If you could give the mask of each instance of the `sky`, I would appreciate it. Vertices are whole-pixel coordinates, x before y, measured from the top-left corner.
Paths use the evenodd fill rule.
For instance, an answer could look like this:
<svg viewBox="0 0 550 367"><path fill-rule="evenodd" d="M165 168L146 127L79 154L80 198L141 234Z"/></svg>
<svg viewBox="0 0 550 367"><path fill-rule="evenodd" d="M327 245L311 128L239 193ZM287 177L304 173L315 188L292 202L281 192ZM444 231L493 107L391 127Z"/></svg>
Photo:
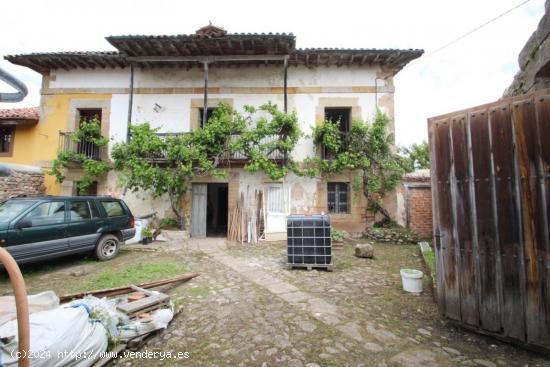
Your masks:
<svg viewBox="0 0 550 367"><path fill-rule="evenodd" d="M291 32L297 37L297 47L388 48L420 48L425 50L427 55L408 65L396 76L395 110L396 140L399 145L407 145L427 139L427 118L496 100L500 98L518 70L518 55L544 13L544 0L533 0L469 36L435 54L429 55L433 51L515 6L523 0L377 0L302 1L296 0L261 1L235 0L230 1L124 0L95 0L91 1L65 0L4 0L0 12L0 55L36 52L114 50L103 37L110 35L145 34L189 34L209 22L223 27L231 33L246 32ZM20 79L29 87L29 94L22 102L15 104L3 103L0 108L35 106L39 104L39 92L41 75L29 69L14 65L2 59L0 66ZM0 81L0 92L12 91Z"/></svg>

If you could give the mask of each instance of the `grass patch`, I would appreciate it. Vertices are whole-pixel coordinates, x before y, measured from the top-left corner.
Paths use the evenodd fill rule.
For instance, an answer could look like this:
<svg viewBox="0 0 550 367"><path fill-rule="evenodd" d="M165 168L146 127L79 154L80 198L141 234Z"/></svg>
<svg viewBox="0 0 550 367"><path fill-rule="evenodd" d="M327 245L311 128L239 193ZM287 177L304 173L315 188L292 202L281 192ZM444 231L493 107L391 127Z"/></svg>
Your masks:
<svg viewBox="0 0 550 367"><path fill-rule="evenodd" d="M102 289L124 286L131 284L137 284L149 281L158 280L175 276L189 271L186 267L178 263L172 262L150 263L144 263L140 262L136 264L132 264L125 268L116 270L106 270L94 276L85 283L80 285L75 291Z"/></svg>
<svg viewBox="0 0 550 367"><path fill-rule="evenodd" d="M428 268L429 268L430 274L433 276L435 276L435 255L433 251L425 251L424 254L424 259Z"/></svg>

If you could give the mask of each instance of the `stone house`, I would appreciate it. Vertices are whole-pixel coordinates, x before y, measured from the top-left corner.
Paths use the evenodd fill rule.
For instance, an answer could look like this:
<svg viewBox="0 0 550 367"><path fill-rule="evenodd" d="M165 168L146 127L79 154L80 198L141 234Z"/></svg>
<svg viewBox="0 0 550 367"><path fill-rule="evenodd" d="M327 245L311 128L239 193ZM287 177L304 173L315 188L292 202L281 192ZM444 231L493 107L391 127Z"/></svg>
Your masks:
<svg viewBox="0 0 550 367"><path fill-rule="evenodd" d="M241 112L245 105L258 106L270 101L287 111L296 110L302 131L307 135L313 125L322 123L327 118L342 121L342 130L348 129L351 119L370 119L378 108L394 119L394 76L409 62L422 54L423 50L296 48L296 37L291 34L232 34L211 25L199 29L195 34L170 36L113 36L105 38L117 51L44 53L5 56L10 62L30 68L43 74L40 124L52 126L59 130L57 146L66 150L65 138L76 128L83 117L94 115L100 117L102 134L112 140L107 150L98 153L107 158L114 143L128 138L128 125L147 122L160 129L160 133L183 133L198 129L217 105L223 101ZM286 214L331 212L333 226L352 232L364 231L366 203L362 195L352 191L353 172L324 179L303 179L291 174L281 181L272 181L260 174L245 173L236 156L227 179L201 178L194 183L184 204L193 235L202 236L226 232L228 216L242 195L251 207L260 205L263 214L266 240L285 237ZM108 194L123 198L137 215L155 211L162 217L172 215L168 198L151 199L149 194L142 192L134 194L117 185L116 173L112 172L99 180L94 190L99 194ZM310 137L304 136L292 154L296 161L317 153ZM76 194L75 182L81 174L80 169L70 169L67 178L55 193ZM385 204L391 211L397 210L397 195L391 195ZM263 198L261 204L254 200L259 192Z"/></svg>

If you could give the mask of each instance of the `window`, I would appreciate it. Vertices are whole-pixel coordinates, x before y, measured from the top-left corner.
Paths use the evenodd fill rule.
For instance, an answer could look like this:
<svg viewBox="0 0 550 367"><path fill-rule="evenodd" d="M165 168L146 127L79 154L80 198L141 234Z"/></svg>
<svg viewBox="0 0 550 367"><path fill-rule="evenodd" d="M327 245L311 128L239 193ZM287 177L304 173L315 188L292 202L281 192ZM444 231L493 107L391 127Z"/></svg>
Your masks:
<svg viewBox="0 0 550 367"><path fill-rule="evenodd" d="M0 156L11 156L13 151L13 142L15 130L15 128L11 126L9 127L0 127Z"/></svg>
<svg viewBox="0 0 550 367"><path fill-rule="evenodd" d="M328 209L330 213L349 213L349 183L340 183L334 182L327 184L327 190L328 196L327 200L328 204Z"/></svg>
<svg viewBox="0 0 550 367"><path fill-rule="evenodd" d="M99 218L100 216L98 209L95 202L94 201L90 201L88 202L91 210L92 218Z"/></svg>
<svg viewBox="0 0 550 367"><path fill-rule="evenodd" d="M91 219L90 209L87 201L73 201L75 202L71 202L70 209L70 221L72 222L86 220Z"/></svg>
<svg viewBox="0 0 550 367"><path fill-rule="evenodd" d="M29 220L33 227L48 225L59 224L64 223L65 219L65 203L62 201L54 201L40 204L24 217L22 220Z"/></svg>
<svg viewBox="0 0 550 367"><path fill-rule="evenodd" d="M76 190L76 195L79 196L97 196L98 188L98 183L97 181L93 181L86 191L82 191L78 186Z"/></svg>
<svg viewBox="0 0 550 367"><path fill-rule="evenodd" d="M101 203L108 217L112 217L125 215L124 214L124 210L121 204L117 201L102 201Z"/></svg>
<svg viewBox="0 0 550 367"><path fill-rule="evenodd" d="M281 186L268 186L267 205L267 209L268 213L284 213L284 204L283 191Z"/></svg>
<svg viewBox="0 0 550 367"><path fill-rule="evenodd" d="M200 108L198 109L199 113L199 125L201 128L204 127L203 118L203 114L204 108ZM208 122L212 116L213 112L217 109L214 107L210 108L207 108L207 111L206 122Z"/></svg>
<svg viewBox="0 0 550 367"><path fill-rule="evenodd" d="M84 121L89 121L93 119L98 119L100 123L101 121L102 113L102 109L78 109L79 115L79 123L81 123Z"/></svg>
<svg viewBox="0 0 550 367"><path fill-rule="evenodd" d="M330 121L335 123L339 122L340 130L342 133L346 133L350 131L351 114L351 107L331 107L329 108L325 108L325 120Z"/></svg>

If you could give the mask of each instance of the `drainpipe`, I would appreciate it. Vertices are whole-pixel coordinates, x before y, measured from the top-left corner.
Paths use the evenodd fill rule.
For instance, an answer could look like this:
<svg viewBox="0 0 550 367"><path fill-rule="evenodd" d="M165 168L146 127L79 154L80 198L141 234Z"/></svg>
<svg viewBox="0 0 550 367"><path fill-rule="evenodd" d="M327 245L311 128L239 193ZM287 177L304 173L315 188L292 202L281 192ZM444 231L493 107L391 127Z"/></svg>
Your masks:
<svg viewBox="0 0 550 367"><path fill-rule="evenodd" d="M207 120L208 99L208 63L206 60L204 63L203 61L204 71L204 90L203 111L203 118L202 116L203 127L207 122L206 118Z"/></svg>
<svg viewBox="0 0 550 367"><path fill-rule="evenodd" d="M21 102L28 93L28 90L24 83L20 81L6 71L0 68L0 79L17 90L17 92L13 93L0 93L0 102Z"/></svg>
<svg viewBox="0 0 550 367"><path fill-rule="evenodd" d="M12 256L5 249L0 247L0 261L4 266L7 272L14 291L14 296L16 305L18 336L18 356L17 354L18 364L21 367L29 367L30 336L29 315L28 302L24 279L18 266Z"/></svg>
<svg viewBox="0 0 550 367"><path fill-rule="evenodd" d="M127 131L126 142L129 143L131 135L130 129L131 123L133 105L134 83L134 65L132 62L130 65L130 71L129 102L128 110L127 127Z"/></svg>

